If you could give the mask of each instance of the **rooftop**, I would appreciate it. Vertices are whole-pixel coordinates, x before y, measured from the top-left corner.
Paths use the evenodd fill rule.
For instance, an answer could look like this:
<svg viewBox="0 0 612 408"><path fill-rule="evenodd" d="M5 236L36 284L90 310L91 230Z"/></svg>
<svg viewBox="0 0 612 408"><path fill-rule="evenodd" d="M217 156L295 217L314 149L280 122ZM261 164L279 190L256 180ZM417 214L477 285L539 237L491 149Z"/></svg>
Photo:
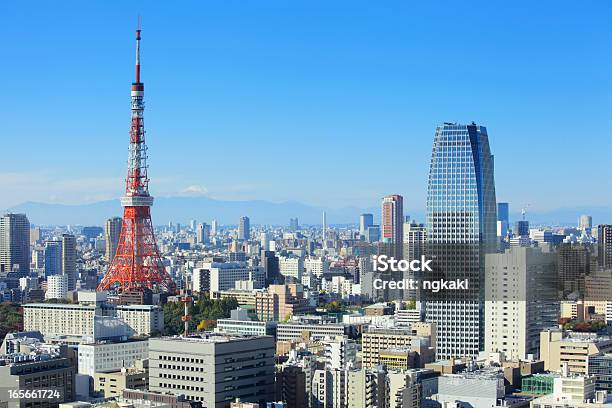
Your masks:
<svg viewBox="0 0 612 408"><path fill-rule="evenodd" d="M234 341L242 341L256 339L270 338L272 336L250 336L231 333L232 334L212 332L201 335L193 335L186 337L181 335L156 338L150 339L153 340L174 341L179 342L202 343L226 343Z"/></svg>

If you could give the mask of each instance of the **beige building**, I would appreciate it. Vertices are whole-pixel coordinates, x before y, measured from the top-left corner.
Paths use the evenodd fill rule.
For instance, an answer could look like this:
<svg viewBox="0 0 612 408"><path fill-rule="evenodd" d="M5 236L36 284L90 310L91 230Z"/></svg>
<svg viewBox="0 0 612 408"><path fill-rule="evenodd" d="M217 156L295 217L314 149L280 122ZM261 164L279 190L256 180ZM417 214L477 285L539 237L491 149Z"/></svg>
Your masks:
<svg viewBox="0 0 612 408"><path fill-rule="evenodd" d="M563 318L580 321L583 321L584 317L584 303L581 301L562 301L560 305L560 318Z"/></svg>
<svg viewBox="0 0 612 408"><path fill-rule="evenodd" d="M271 285L264 291L258 291L256 294L256 313L260 321L282 321L290 318L296 314L307 313L313 310L308 301L304 296L303 289L301 284L290 284L286 285Z"/></svg>
<svg viewBox="0 0 612 408"><path fill-rule="evenodd" d="M350 370L348 373L348 393L347 402L348 408L363 408L384 407L386 402L387 393L386 374L384 370L370 369L363 368L359 370Z"/></svg>
<svg viewBox="0 0 612 408"><path fill-rule="evenodd" d="M599 336L592 333L577 333L561 330L563 329L551 329L540 332L540 357L544 362L544 369L550 371L560 371L565 363L567 362L569 373L586 375L588 371L588 357L601 352L612 352L612 338Z"/></svg>
<svg viewBox="0 0 612 408"><path fill-rule="evenodd" d="M117 397L121 397L124 389L139 390L146 390L148 386L148 364L144 361L140 360L135 367L125 368L119 370L103 372L96 372L94 375L94 391L101 393L106 398Z"/></svg>
<svg viewBox="0 0 612 408"><path fill-rule="evenodd" d="M379 352L379 364L384 366L388 370L407 370L411 368L415 368L418 364L417 360L418 354L409 347L403 347L399 348L394 348L383 350Z"/></svg>
<svg viewBox="0 0 612 408"><path fill-rule="evenodd" d="M413 323L410 328L402 329L391 329L371 328L362 335L362 366L366 368L370 368L374 367L380 363L380 353L389 349L408 348L417 354L416 358L420 367L434 359L435 351L435 325L428 323Z"/></svg>
<svg viewBox="0 0 612 408"><path fill-rule="evenodd" d="M610 323L610 317L607 312L608 308L612 306L612 269L604 269L585 277L584 319L590 319L595 315L599 315L609 323Z"/></svg>
<svg viewBox="0 0 612 408"><path fill-rule="evenodd" d="M259 289L251 290L243 290L229 289L231 290L217 292L211 294L213 298L220 299L235 298L237 301L239 306L247 306L254 309L256 304L256 294L263 291Z"/></svg>
<svg viewBox="0 0 612 408"><path fill-rule="evenodd" d="M412 379L408 373L401 371L392 371L387 373L388 393L387 402L385 406L391 408L421 408L421 388Z"/></svg>
<svg viewBox="0 0 612 408"><path fill-rule="evenodd" d="M116 316L125 322L139 335L147 336L152 334L159 333L163 330L164 325L163 316L163 311L161 307L156 305L118 305L116 308Z"/></svg>

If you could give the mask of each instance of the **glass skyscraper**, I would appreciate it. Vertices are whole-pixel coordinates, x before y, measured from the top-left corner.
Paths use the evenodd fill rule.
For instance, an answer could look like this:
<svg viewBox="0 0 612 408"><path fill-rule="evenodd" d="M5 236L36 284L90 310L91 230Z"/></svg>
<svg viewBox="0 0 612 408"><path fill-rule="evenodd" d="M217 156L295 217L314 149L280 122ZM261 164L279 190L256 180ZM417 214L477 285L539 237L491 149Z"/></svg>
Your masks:
<svg viewBox="0 0 612 408"><path fill-rule="evenodd" d="M448 281L468 279L468 289L432 291L423 291L423 296L426 301L426 320L437 324L437 357L447 359L451 357L476 356L484 344L484 254L496 250L496 203L493 156L491 155L486 128L475 124L467 125L446 123L436 129L433 146L428 184L427 207L427 235L426 254L432 262L434 272L428 272L424 278L429 280L444 279Z"/></svg>

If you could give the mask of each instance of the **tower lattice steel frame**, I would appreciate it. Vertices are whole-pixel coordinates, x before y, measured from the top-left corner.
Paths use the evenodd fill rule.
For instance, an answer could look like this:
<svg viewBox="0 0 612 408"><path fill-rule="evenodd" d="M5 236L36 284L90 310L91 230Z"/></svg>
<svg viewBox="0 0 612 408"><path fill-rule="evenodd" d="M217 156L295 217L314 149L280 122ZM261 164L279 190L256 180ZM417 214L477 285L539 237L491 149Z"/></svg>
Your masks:
<svg viewBox="0 0 612 408"><path fill-rule="evenodd" d="M145 143L144 118L144 85L140 80L140 46L141 32L139 24L136 34L136 77L131 90L131 106L132 116L131 120L128 165L125 194L121 199L121 204L124 208L124 213L121 231L116 252L109 268L97 290L106 290L115 289L121 292L149 289L173 293L176 288L172 279L165 269L155 239L150 210L153 203L153 198L149 193L148 186L149 180L147 174L147 147Z"/></svg>

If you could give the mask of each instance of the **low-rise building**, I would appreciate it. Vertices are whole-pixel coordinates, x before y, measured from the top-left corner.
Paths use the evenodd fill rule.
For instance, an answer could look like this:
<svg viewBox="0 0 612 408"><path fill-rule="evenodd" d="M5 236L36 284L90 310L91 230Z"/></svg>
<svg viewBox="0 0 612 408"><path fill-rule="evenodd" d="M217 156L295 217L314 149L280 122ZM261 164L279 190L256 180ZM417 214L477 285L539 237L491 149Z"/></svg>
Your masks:
<svg viewBox="0 0 612 408"><path fill-rule="evenodd" d="M134 335L146 336L160 332L163 328L163 310L157 305L118 305L106 303L106 296L91 298L79 292L80 303L76 304L50 303L32 303L23 305L24 315L24 331L39 331L45 336L63 336L82 337L84 342L90 342L102 339L128 337Z"/></svg>
<svg viewBox="0 0 612 408"><path fill-rule="evenodd" d="M230 333L254 336L263 336L268 335L275 336L277 323L272 321L257 321L250 318L246 309L239 308L231 311L231 315L229 319L217 319L217 331L224 333Z"/></svg>
<svg viewBox="0 0 612 408"><path fill-rule="evenodd" d="M273 336L244 337L216 334L207 334L203 336L150 338L149 343L149 390L157 392L166 392L185 395L188 399L201 402L206 408L224 408L237 398L245 402L265 403L274 399L274 362L275 348Z"/></svg>
<svg viewBox="0 0 612 408"><path fill-rule="evenodd" d="M148 384L148 363L146 361L140 361L133 367L127 368L123 368L119 370L100 372L96 372L94 378L94 391L101 394L105 398L121 397L125 389L138 390L147 390Z"/></svg>
<svg viewBox="0 0 612 408"><path fill-rule="evenodd" d="M372 368L380 363L380 352L390 349L408 348L416 353L415 360L418 361L418 367L423 367L425 363L433 361L435 352L434 348L435 342L435 326L428 323L415 323L409 328L395 328L391 329L373 328L369 328L362 336L362 361L363 367Z"/></svg>
<svg viewBox="0 0 612 408"><path fill-rule="evenodd" d="M78 370L79 374L87 375L93 379L96 372L102 372L115 371L133 366L139 361L148 359L148 340L131 340L122 342L103 342L78 345Z"/></svg>
<svg viewBox="0 0 612 408"><path fill-rule="evenodd" d="M290 318L295 315L308 313L315 310L304 296L303 288L301 284L288 284L286 285L271 285L265 290L256 293L256 310L257 316L260 321L282 321Z"/></svg>
<svg viewBox="0 0 612 408"><path fill-rule="evenodd" d="M56 405L64 402L73 401L75 397L75 370L68 355L68 346L53 346L46 344L40 344L26 353L16 353L0 355L0 385L3 389L3 394L0 398L8 401L8 407L22 408L38 406L42 407ZM28 398L24 393L29 392L40 392L44 389L48 394ZM23 391L24 396L10 396L9 391Z"/></svg>
<svg viewBox="0 0 612 408"><path fill-rule="evenodd" d="M540 357L544 362L546 371L561 371L564 362L567 362L569 371L571 373L584 375L588 373L588 361L589 357L600 353L607 353L612 352L612 338L605 336L600 336L593 333L581 333L568 331L560 329L551 329L540 332Z"/></svg>
<svg viewBox="0 0 612 408"><path fill-rule="evenodd" d="M277 324L277 341L284 341L300 340L313 341L320 341L328 337L332 337L348 335L350 334L350 326L338 323L306 323L298 321L292 321L294 322L282 323Z"/></svg>

